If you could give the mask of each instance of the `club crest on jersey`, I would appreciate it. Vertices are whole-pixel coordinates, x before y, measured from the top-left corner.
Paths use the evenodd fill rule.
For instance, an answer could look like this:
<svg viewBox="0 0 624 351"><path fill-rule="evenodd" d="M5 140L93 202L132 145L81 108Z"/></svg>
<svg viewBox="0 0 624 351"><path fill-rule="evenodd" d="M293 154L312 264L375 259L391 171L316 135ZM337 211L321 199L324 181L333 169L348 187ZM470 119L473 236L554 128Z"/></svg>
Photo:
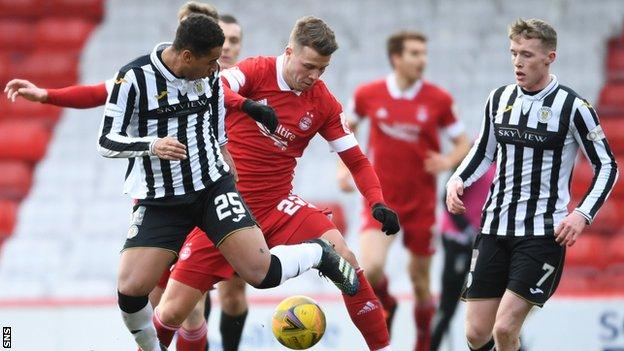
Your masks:
<svg viewBox="0 0 624 351"><path fill-rule="evenodd" d="M202 94L204 90L204 85L202 81L200 80L195 82L195 86L194 87L197 94Z"/></svg>
<svg viewBox="0 0 624 351"><path fill-rule="evenodd" d="M547 123L552 116L552 111L550 107L544 106L545 107L541 107L538 111L538 121L542 123Z"/></svg>
<svg viewBox="0 0 624 351"><path fill-rule="evenodd" d="M388 112L384 107L380 107L376 112L376 117L380 119L384 119L388 117Z"/></svg>
<svg viewBox="0 0 624 351"><path fill-rule="evenodd" d="M421 122L425 122L428 118L428 112L426 107L422 106L421 105L418 109L416 117L417 120Z"/></svg>
<svg viewBox="0 0 624 351"><path fill-rule="evenodd" d="M314 116L311 112L306 112L306 114L300 119L299 123L299 127L302 131L306 131L310 128L312 124L312 120Z"/></svg>

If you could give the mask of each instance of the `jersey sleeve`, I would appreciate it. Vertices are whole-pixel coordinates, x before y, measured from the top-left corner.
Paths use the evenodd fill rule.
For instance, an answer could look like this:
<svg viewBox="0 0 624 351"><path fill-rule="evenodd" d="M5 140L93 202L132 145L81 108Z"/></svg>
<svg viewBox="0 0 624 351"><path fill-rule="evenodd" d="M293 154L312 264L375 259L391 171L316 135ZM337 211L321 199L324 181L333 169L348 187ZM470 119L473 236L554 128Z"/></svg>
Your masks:
<svg viewBox="0 0 624 351"><path fill-rule="evenodd" d="M106 83L101 83L96 85L84 85L72 86L56 89L47 89L48 96L46 103L62 107L79 108L81 109L97 107L105 104L108 94Z"/></svg>
<svg viewBox="0 0 624 351"><path fill-rule="evenodd" d="M343 112L340 103L332 96L330 96L320 103L326 110L322 112L328 116L329 116L319 131L322 137L328 141L332 150L339 153L359 144L349 127L345 113Z"/></svg>
<svg viewBox="0 0 624 351"><path fill-rule="evenodd" d="M221 74L224 83L232 91L244 97L252 90L256 81L256 76L262 70L258 69L259 64L258 59L253 58L249 58L240 62L235 66L225 70Z"/></svg>
<svg viewBox="0 0 624 351"><path fill-rule="evenodd" d="M572 132L583 153L592 165L594 170L594 176L590 187L581 201L575 209L586 218L589 223L593 221L598 211L612 190L618 178L618 172L617 165L599 121L596 113L593 107L583 100L578 99L575 103L576 109L573 118Z"/></svg>
<svg viewBox="0 0 624 351"><path fill-rule="evenodd" d="M450 94L444 92L440 101L440 116L438 120L438 124L440 129L447 134L452 138L459 137L465 130L463 123L457 118L456 109L452 98Z"/></svg>
<svg viewBox="0 0 624 351"><path fill-rule="evenodd" d="M223 82L218 78L216 78L216 90L218 90L218 97L217 102L218 106L217 111L217 139L220 146L224 146L228 142L225 124L225 117L226 113L225 102L225 98Z"/></svg>
<svg viewBox="0 0 624 351"><path fill-rule="evenodd" d="M134 137L128 136L127 130L133 116L138 108L138 91L135 74L132 70L124 71L120 71L117 75L113 88L107 98L107 102L105 106L103 119L100 129L98 146L98 150L102 156L116 158L131 158L151 155L150 150L153 142L157 141L157 137Z"/></svg>
<svg viewBox="0 0 624 351"><path fill-rule="evenodd" d="M494 91L492 91L489 96L484 111L484 115L479 137L467 155L450 179L461 178L465 188L469 186L486 173L493 161L496 153L497 143L494 132L493 119L493 103Z"/></svg>

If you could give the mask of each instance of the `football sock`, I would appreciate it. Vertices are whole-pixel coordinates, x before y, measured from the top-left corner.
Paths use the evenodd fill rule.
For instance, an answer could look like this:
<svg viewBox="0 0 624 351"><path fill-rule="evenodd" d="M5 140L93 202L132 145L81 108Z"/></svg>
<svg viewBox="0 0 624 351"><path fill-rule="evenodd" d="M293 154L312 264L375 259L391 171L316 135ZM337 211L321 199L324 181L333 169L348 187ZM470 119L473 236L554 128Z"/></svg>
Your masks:
<svg viewBox="0 0 624 351"><path fill-rule="evenodd" d="M130 331L139 347L144 351L160 351L160 347L156 332L152 323L152 307L148 302L148 296L135 297L122 294L118 291L118 304L120 308L123 320L128 330Z"/></svg>
<svg viewBox="0 0 624 351"><path fill-rule="evenodd" d="M472 348L470 344L469 343L468 348L472 351L491 351L495 350L495 342L493 338L491 338L486 344L478 348Z"/></svg>
<svg viewBox="0 0 624 351"><path fill-rule="evenodd" d="M384 273L382 277L373 288L375 293L385 310L388 311L392 309L397 303L396 299L389 293L388 285L389 283L387 278Z"/></svg>
<svg viewBox="0 0 624 351"><path fill-rule="evenodd" d="M360 284L358 292L352 297L342 293L345 304L352 321L360 331L366 342L370 350L388 350L389 343L390 339L382 307L380 302L375 295L372 288L368 282L364 275L363 270L359 269L356 273Z"/></svg>
<svg viewBox="0 0 624 351"><path fill-rule="evenodd" d="M291 245L282 245L276 246L270 249L271 253L278 258L282 269L279 285L291 278L299 275L318 265L320 262L322 254L322 249L320 245L315 243L301 243L303 244Z"/></svg>
<svg viewBox="0 0 624 351"><path fill-rule="evenodd" d="M430 327L432 318L435 312L435 307L432 298L429 298L427 301L417 302L414 310L415 322L416 322L417 334L416 351L430 351L430 340L431 342Z"/></svg>
<svg viewBox="0 0 624 351"><path fill-rule="evenodd" d="M245 312L239 315L231 316L223 312L221 314L220 326L220 330L222 338L223 351L237 351L239 346L246 319L248 314L247 309Z"/></svg>
<svg viewBox="0 0 624 351"><path fill-rule="evenodd" d="M205 319L201 326L194 330L187 330L184 328L180 328L178 332L176 347L176 351L203 351L208 349L207 330Z"/></svg>
<svg viewBox="0 0 624 351"><path fill-rule="evenodd" d="M154 313L153 320L153 324L156 330L159 341L164 345L168 347L170 345L174 335L179 328L179 327L168 325L161 321L158 309L156 309Z"/></svg>

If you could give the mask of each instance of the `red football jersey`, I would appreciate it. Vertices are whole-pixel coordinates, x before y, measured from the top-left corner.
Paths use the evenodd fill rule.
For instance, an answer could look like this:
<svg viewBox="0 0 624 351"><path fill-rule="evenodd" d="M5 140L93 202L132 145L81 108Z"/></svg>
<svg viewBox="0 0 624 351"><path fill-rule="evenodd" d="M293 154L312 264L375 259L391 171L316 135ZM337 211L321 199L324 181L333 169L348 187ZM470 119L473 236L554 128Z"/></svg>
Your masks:
<svg viewBox="0 0 624 351"><path fill-rule="evenodd" d="M379 177L384 195L389 204L399 209L421 203L417 199L427 199L434 203L436 191L435 177L424 171L424 164L428 151L440 152L439 132L442 128L453 138L463 133L463 127L454 114L452 98L449 93L430 83L421 80L405 91L401 91L397 85L395 75L391 73L388 77L359 86L356 91L350 107L354 115L360 118L369 118L371 123L369 139L368 155Z"/></svg>
<svg viewBox="0 0 624 351"><path fill-rule="evenodd" d="M300 157L311 139L318 133L327 140L336 152L342 152L358 144L347 125L341 105L334 97L323 82L319 80L308 90L301 92L291 90L284 80L282 73L284 56L277 57L254 57L243 60L234 67L222 72L222 81L234 91L245 97L270 106L275 110L280 123L275 133L271 135L266 128L241 111L229 111L226 120L228 135L228 150L232 154L239 177L237 187L254 214L261 216L260 212L268 211L291 192L296 158Z"/></svg>

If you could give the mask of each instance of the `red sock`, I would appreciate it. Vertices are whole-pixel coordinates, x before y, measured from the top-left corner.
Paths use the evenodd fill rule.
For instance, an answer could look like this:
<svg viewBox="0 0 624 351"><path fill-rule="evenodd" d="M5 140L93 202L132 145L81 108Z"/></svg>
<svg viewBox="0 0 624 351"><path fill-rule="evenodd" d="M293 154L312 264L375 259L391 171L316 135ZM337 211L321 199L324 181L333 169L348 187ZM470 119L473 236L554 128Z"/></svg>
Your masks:
<svg viewBox="0 0 624 351"><path fill-rule="evenodd" d="M177 351L205 351L208 342L207 337L207 329L205 319L202 325L198 329L192 330L188 330L181 328L178 333L176 348Z"/></svg>
<svg viewBox="0 0 624 351"><path fill-rule="evenodd" d="M360 284L359 290L356 295L352 297L344 294L342 295L347 309L352 320L363 336L370 350L377 350L389 345L389 335L386 324L383 310L380 302L375 295L362 270L361 269L356 273Z"/></svg>
<svg viewBox="0 0 624 351"><path fill-rule="evenodd" d="M390 294L388 287L389 282L385 274L381 278L373 288L374 292L379 299L384 309L387 311L391 310L397 303L396 299Z"/></svg>
<svg viewBox="0 0 624 351"><path fill-rule="evenodd" d="M153 323L155 327L159 341L164 345L168 347L171 343L173 337L176 332L180 327L176 327L167 325L161 321L158 311L156 308L153 315Z"/></svg>
<svg viewBox="0 0 624 351"><path fill-rule="evenodd" d="M429 300L417 303L414 310L414 313L417 330L417 334L416 351L426 351L430 350L430 326L432 318L435 312L435 307L432 299L430 298Z"/></svg>

